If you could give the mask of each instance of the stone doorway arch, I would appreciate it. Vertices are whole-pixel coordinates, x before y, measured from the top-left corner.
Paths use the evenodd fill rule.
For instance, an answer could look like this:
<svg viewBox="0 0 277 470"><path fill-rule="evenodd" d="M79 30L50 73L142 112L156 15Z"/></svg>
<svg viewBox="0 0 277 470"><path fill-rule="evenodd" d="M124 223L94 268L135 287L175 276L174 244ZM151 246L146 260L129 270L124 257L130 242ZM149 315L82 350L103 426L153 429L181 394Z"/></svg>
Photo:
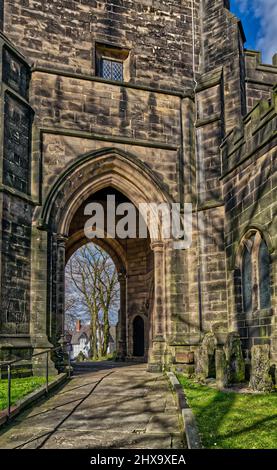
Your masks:
<svg viewBox="0 0 277 470"><path fill-rule="evenodd" d="M75 247L85 242L79 228L72 232L72 224L76 215L84 203L93 196L111 188L138 207L139 203L168 203L172 202L166 187L151 170L134 156L119 149L107 149L91 152L80 157L61 174L52 186L40 211L36 216L33 240L33 257L32 284L41 291L41 296L32 295L32 321L34 350L41 349L52 344L56 345L63 332L64 312L64 271L66 259ZM140 246L141 253L152 252L153 289L150 298L136 287L132 285L132 295L128 285L131 281L130 268L126 254L126 248L116 240L105 239L97 242L105 245L104 249L111 254L118 267L121 290L120 334L121 348L120 354L125 357L131 352L128 323L128 318L135 310L148 308L148 328L149 334L147 343L149 370L161 370L165 361L166 338L169 328L170 318L167 309L165 282L165 260L168 243L162 239L161 229L158 225L158 232L152 232L150 227L148 239L144 246ZM141 272L137 285L141 284L143 277L150 286L152 281L146 278L146 274ZM41 266L37 259L43 260L47 267L42 276ZM126 299L127 295L135 300L131 306ZM138 298L140 305L135 304ZM147 266L147 260L142 262ZM137 264L142 265L141 259Z"/></svg>

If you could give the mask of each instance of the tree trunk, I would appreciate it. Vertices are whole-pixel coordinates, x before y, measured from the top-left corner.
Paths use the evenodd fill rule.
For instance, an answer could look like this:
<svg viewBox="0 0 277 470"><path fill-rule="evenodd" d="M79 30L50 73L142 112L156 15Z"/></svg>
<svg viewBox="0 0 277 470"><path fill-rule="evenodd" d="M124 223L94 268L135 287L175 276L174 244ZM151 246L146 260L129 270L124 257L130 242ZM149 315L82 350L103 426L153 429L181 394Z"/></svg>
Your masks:
<svg viewBox="0 0 277 470"><path fill-rule="evenodd" d="M104 321L103 328L103 355L106 356L107 354L108 347L109 343L109 322L108 309L105 308L104 310L104 314L103 321Z"/></svg>

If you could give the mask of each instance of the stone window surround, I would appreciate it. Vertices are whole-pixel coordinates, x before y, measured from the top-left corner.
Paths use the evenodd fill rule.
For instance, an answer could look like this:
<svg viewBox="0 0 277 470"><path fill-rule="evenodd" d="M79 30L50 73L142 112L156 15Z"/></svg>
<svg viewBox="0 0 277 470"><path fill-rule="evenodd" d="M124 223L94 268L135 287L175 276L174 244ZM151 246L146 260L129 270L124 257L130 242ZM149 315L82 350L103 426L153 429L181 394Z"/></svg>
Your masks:
<svg viewBox="0 0 277 470"><path fill-rule="evenodd" d="M121 62L123 65L123 82L129 82L131 77L130 76L130 49L119 46L112 44L104 43L96 41L94 45L95 55L94 62L95 60L95 75L100 77L101 69L101 60L104 59Z"/></svg>
<svg viewBox="0 0 277 470"><path fill-rule="evenodd" d="M242 284L243 280L242 272L243 266L243 255L245 249L251 250L252 272L252 307L251 311L247 312L243 310L244 313L249 315L254 316L261 312L268 313L271 309L271 305L266 308L261 308L260 303L261 296L260 295L260 281L259 277L260 273L259 260L259 251L262 240L266 244L268 251L270 257L270 251L267 243L265 239L260 231L256 229L250 229L244 236L241 241L238 256L237 265L240 271L241 289L241 297L243 294L243 288ZM252 242L251 237L253 240Z"/></svg>

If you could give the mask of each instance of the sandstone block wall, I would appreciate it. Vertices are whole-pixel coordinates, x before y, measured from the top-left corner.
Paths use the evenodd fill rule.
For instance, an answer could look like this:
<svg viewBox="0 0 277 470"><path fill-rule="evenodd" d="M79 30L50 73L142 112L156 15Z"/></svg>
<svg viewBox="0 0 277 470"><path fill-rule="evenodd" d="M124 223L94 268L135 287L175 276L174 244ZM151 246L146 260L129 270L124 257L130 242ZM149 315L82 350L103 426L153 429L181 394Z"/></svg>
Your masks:
<svg viewBox="0 0 277 470"><path fill-rule="evenodd" d="M0 173L1 203L1 260L1 305L0 326L2 335L22 336L22 340L17 341L17 346L20 354L20 347L24 342L24 336L28 337L30 330L30 314L31 250L31 230L33 211L33 205L30 197L31 171L31 131L33 114L28 101L28 94L30 73L29 68L24 58L11 47L1 34L0 40L2 81L1 92L1 104L2 102L0 153L2 163ZM0 345L3 346L2 357L6 357L5 347L9 345L2 336Z"/></svg>
<svg viewBox="0 0 277 470"><path fill-rule="evenodd" d="M272 337L272 347L275 340L273 335L276 329L276 219L275 215L276 201L276 159L277 155L276 138L276 86L269 102L260 102L251 113L245 117L243 128L233 132L223 143L223 166L224 170L223 179L226 216L225 237L229 286L230 324L239 328L243 341L244 349L250 350L252 345L269 343ZM234 291L238 250L243 236L250 228L255 228L260 231L266 242L271 258L271 278L270 282L271 300L271 308L255 311L249 316L244 313L240 302L236 304L236 298Z"/></svg>
<svg viewBox="0 0 277 470"><path fill-rule="evenodd" d="M273 226L274 188L273 175L276 158L276 102L264 103L245 116L261 98L269 99L271 87L276 79L276 66L262 65L257 54L243 49L244 35L240 22L230 13L228 0L141 0L84 0L80 1L68 0L5 0L2 45L2 106L5 123L1 146L3 165L1 171L2 261L1 270L3 306L9 297L13 309L2 308L1 320L4 333L31 333L37 347L48 347L46 337L51 329L58 338L63 317L63 269L66 251L63 235L55 233L58 223L44 227L41 218L42 208L59 177L87 153L103 149L118 149L142 165L138 179L145 182L141 173L151 171L168 197L177 202L193 202L193 243L189 250L178 252L166 246L164 252L156 246L157 296L164 306L165 329L171 355L196 348L205 333L212 330L221 341L228 329L253 327L253 345L265 337L256 329L263 325L267 342L274 322L273 310L262 315L254 325L244 325L245 319L239 318L233 290L233 259L241 236L249 225L255 224L270 234L273 247L276 241ZM149 295L153 267L150 261L149 243L144 247L138 243L130 247L130 268L134 275L129 285L135 307L129 304L130 316L140 309ZM125 64L124 83L111 82L97 76L96 53L100 43L122 48L128 57ZM80 181L85 185L87 176L76 170L63 186L55 207L57 220ZM277 269L272 256L272 274ZM230 132L237 126L244 130Z"/></svg>
<svg viewBox="0 0 277 470"><path fill-rule="evenodd" d="M5 22L4 31L25 53L27 57L37 65L95 75L95 42L110 43L130 50L130 78L136 83L147 83L155 87L183 88L191 85L192 71L191 67L192 59L192 14L190 2L181 2L177 0L160 0L148 1L123 0L119 2L115 0L89 0L78 2L71 0L46 2L42 0L14 1L5 0Z"/></svg>
<svg viewBox="0 0 277 470"><path fill-rule="evenodd" d="M266 100L270 99L272 87L276 84L277 78L277 60L275 55L273 58L273 64L263 64L261 55L258 51L254 51L246 50L245 53L246 79L246 88L247 110L249 113L260 100Z"/></svg>

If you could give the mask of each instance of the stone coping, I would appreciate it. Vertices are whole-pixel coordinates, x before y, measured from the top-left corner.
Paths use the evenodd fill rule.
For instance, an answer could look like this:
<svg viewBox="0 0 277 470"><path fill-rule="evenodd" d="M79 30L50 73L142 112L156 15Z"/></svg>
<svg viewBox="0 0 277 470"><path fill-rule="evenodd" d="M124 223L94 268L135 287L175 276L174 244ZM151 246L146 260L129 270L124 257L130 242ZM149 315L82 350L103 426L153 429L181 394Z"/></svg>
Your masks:
<svg viewBox="0 0 277 470"><path fill-rule="evenodd" d="M38 400L43 397L45 397L46 391L46 386L45 384L17 402L16 404L11 407L11 413L8 419L7 413L7 409L1 410L0 413L0 429L17 416L20 412L24 410ZM48 391L53 390L66 381L68 376L67 373L61 373L52 381L48 385Z"/></svg>
<svg viewBox="0 0 277 470"><path fill-rule="evenodd" d="M182 386L173 372L167 372L166 374L170 382L172 388L176 394L178 407L182 417L184 428L185 436L186 434L187 445L189 449L201 449L203 448L200 437L195 418L193 412L189 406Z"/></svg>

